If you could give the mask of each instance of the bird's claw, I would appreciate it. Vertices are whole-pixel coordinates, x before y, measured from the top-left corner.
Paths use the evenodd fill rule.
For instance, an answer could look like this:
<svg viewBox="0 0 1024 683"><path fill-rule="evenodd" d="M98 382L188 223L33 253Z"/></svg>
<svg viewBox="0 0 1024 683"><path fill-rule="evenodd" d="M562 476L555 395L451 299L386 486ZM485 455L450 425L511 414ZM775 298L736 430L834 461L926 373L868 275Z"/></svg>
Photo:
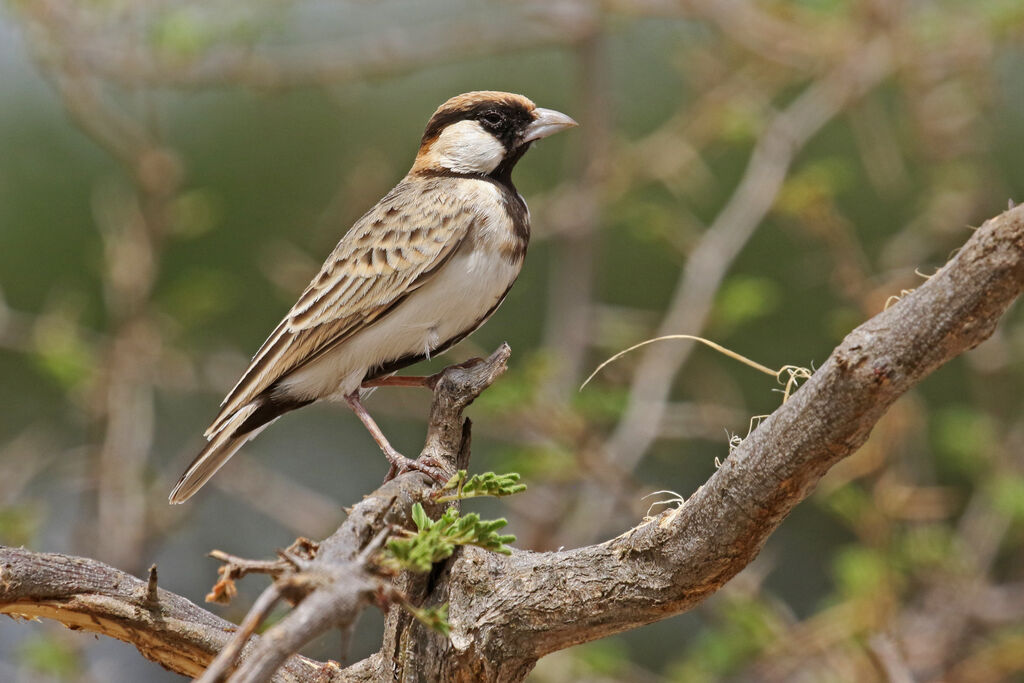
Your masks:
<svg viewBox="0 0 1024 683"><path fill-rule="evenodd" d="M397 453L386 455L391 465L388 473L384 481L387 482L399 475L411 471L421 472L440 484L446 483L452 477L446 471L443 463L434 458L429 456L414 460Z"/></svg>

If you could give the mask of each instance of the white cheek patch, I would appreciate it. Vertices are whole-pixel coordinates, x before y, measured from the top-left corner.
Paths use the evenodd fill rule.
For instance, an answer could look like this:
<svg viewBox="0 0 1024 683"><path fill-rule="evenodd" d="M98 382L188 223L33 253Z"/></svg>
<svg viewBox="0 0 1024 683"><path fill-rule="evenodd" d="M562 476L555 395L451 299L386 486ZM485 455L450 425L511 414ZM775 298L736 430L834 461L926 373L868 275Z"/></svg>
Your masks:
<svg viewBox="0 0 1024 683"><path fill-rule="evenodd" d="M430 150L430 156L434 157L439 165L457 173L473 173L488 174L495 170L504 159L506 151L504 145L492 135L486 131L475 121L465 120L448 126L432 144Z"/></svg>

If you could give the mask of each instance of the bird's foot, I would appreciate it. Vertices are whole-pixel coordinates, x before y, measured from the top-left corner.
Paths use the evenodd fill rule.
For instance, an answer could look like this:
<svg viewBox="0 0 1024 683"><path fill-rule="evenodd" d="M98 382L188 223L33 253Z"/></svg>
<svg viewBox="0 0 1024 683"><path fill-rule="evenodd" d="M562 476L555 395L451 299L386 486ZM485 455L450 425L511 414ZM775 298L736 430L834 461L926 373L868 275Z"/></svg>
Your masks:
<svg viewBox="0 0 1024 683"><path fill-rule="evenodd" d="M452 476L445 471L445 464L430 456L414 460L395 452L384 452L391 466L384 482L389 481L401 474L411 471L417 471L425 474L440 484L446 483Z"/></svg>

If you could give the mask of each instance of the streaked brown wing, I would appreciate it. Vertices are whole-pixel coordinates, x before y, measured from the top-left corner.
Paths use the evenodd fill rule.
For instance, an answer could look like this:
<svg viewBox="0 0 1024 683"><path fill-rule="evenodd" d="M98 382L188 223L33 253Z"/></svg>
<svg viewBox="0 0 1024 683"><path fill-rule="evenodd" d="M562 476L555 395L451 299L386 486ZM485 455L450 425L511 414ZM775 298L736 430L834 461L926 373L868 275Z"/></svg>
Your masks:
<svg viewBox="0 0 1024 683"><path fill-rule="evenodd" d="M468 233L474 218L473 208L447 194L402 183L357 222L342 239L294 306L262 346L239 381L222 403L221 412L205 434L208 438L217 432L231 415L281 378L306 364L359 331L388 311L410 293L425 284L455 252Z"/></svg>

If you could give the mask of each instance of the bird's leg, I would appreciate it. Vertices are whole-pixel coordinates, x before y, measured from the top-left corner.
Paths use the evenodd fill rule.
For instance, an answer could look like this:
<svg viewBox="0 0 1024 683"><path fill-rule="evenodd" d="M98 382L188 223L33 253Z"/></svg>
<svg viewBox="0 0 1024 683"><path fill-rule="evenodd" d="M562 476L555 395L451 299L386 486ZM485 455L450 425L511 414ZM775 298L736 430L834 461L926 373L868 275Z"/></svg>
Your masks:
<svg viewBox="0 0 1024 683"><path fill-rule="evenodd" d="M423 387L433 389L440 375L432 375L430 376L389 376L381 377L364 381L361 385L362 388L368 388L386 386L419 387Z"/></svg>
<svg viewBox="0 0 1024 683"><path fill-rule="evenodd" d="M440 483L445 483L450 477L441 469L430 464L440 465L434 461L430 463L422 463L411 459L397 452L391 445L379 427L363 406L359 399L359 389L345 396L345 401L364 425L383 452L390 464L390 469L384 481L389 481L399 474L411 470L422 472Z"/></svg>
<svg viewBox="0 0 1024 683"><path fill-rule="evenodd" d="M461 363L449 366L437 373L427 376L402 376L392 375L366 380L361 384L361 388L369 388L387 386L416 387L424 387L433 390L445 371L452 368L468 368L484 361L479 357L475 357Z"/></svg>

